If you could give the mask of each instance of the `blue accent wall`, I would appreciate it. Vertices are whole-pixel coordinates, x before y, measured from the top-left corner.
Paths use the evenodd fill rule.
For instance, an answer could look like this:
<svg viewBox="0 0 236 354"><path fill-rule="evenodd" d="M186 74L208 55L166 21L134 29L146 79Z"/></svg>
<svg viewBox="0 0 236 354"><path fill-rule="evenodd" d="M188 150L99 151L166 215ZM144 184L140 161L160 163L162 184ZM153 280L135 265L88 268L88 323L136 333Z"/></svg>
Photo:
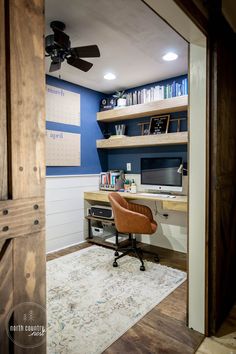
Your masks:
<svg viewBox="0 0 236 354"><path fill-rule="evenodd" d="M126 172L126 163L131 163L131 169L128 173L136 174L140 173L140 164L141 158L148 157L181 157L183 161L185 169L187 165L187 145L169 145L171 146L166 146L148 147L140 148L118 149L110 150L107 157L108 159L108 169L120 169Z"/></svg>
<svg viewBox="0 0 236 354"><path fill-rule="evenodd" d="M104 94L84 87L73 84L63 80L46 75L46 83L50 85L80 94L81 113L80 126L70 125L46 121L46 129L81 134L81 166L65 167L47 167L46 172L47 175L63 175L86 174L101 173L101 164L106 167L106 158L105 153L96 151L96 140L104 137L96 120L96 114L99 110L99 105L102 97L104 97Z"/></svg>
<svg viewBox="0 0 236 354"><path fill-rule="evenodd" d="M150 117L144 117L140 118L129 120L118 121L109 123L106 127L102 126L101 128L103 132L105 131L110 133L114 136L116 132L115 129L115 125L124 124L126 125L125 135L130 136L136 136L141 135L141 127L137 124L141 122L145 122L149 123L150 121ZM171 113L170 116L170 120L168 132L176 132L177 130L177 118L187 118L187 113L188 112L184 111L183 112L179 112ZM180 121L180 131L186 131L188 130L187 125L187 119L183 119L185 120Z"/></svg>
<svg viewBox="0 0 236 354"><path fill-rule="evenodd" d="M96 150L96 139L103 139L103 132L109 131L115 135L115 124L126 124L126 134L130 136L141 135L141 129L136 123L149 121L150 117L146 117L137 119L107 124L102 123L98 124L96 120L96 114L99 110L100 102L102 98L111 96L62 80L46 75L46 83L50 85L80 94L81 110L81 115L80 126L70 125L46 121L46 128L50 130L69 132L77 134L81 134L81 166L75 167L47 167L46 172L47 175L65 175L88 174L94 174L111 169L121 169L126 170L126 163L131 161L132 167L131 173L140 173L140 161L141 157L182 157L186 168L187 156L187 145L177 145L157 147L135 148L126 149ZM126 91L129 92L144 88L148 88L158 84L165 85L175 81L180 83L187 75L181 76L137 87ZM186 117L187 112L179 112L171 114L171 120L177 117ZM177 122L170 122L169 132L175 132L177 128ZM187 131L187 121L181 121L180 131Z"/></svg>

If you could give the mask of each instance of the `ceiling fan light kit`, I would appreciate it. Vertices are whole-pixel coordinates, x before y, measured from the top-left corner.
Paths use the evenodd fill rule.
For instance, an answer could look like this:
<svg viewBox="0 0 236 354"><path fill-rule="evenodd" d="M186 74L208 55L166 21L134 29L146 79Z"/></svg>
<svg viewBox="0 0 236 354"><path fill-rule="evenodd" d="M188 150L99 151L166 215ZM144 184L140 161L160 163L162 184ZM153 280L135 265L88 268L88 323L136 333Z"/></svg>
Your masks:
<svg viewBox="0 0 236 354"><path fill-rule="evenodd" d="M97 45L91 45L71 48L71 44L69 36L64 32L66 27L64 23L59 21L53 21L49 24L54 33L46 36L45 41L45 49L46 53L45 56L51 58L51 63L49 71L52 72L60 70L62 61L63 62L66 60L68 64L72 66L85 72L89 71L92 68L93 64L80 58L87 58L100 57L100 53L99 49Z"/></svg>

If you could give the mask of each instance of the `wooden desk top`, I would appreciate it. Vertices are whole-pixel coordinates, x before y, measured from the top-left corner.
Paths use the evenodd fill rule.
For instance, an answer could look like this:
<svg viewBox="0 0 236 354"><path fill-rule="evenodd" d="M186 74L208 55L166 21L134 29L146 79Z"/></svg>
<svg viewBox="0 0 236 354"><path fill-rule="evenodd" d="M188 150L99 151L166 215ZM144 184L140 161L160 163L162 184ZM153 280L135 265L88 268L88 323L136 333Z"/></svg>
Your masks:
<svg viewBox="0 0 236 354"><path fill-rule="evenodd" d="M145 195L141 193L131 194L133 193L121 192L116 192L118 193L126 199L132 200L157 201L161 203L164 210L168 210L177 211L187 212L187 196L177 196L174 198L165 198L158 196L150 195ZM90 192L84 192L84 199L87 200L105 202L109 202L108 197L108 191L94 191Z"/></svg>

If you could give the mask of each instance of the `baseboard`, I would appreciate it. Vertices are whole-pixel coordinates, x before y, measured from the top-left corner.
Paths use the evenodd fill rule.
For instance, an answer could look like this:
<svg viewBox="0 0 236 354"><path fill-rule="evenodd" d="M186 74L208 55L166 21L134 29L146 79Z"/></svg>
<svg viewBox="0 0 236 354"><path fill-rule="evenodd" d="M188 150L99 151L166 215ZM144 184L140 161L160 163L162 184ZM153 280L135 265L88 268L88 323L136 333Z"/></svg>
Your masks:
<svg viewBox="0 0 236 354"><path fill-rule="evenodd" d="M59 248L49 252L46 252L46 255L51 255L49 254L57 252L63 250L64 250L71 247L81 244L85 243L87 241L86 240L76 243L71 244L66 246L66 247Z"/></svg>

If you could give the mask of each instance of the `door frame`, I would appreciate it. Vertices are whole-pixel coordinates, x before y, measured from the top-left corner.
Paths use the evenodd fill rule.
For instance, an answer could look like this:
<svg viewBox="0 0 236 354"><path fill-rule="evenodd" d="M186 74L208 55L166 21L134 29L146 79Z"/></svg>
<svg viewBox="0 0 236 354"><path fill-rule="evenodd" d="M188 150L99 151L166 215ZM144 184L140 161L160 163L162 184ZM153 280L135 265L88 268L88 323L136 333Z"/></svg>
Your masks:
<svg viewBox="0 0 236 354"><path fill-rule="evenodd" d="M208 310L207 306L208 302L207 291L207 259L208 253L207 242L208 238L207 229L207 213L208 207L207 190L208 172L207 168L208 144L208 134L207 136L208 118L207 87L207 38L205 33L203 33L204 23L201 31L173 0L142 0L149 7L189 43L189 108L188 112L189 130L189 143L188 147L189 157L188 165L189 167L188 226L187 236L188 242L188 276L187 281L188 285L187 298L187 322L188 326L201 333L208 334Z"/></svg>

